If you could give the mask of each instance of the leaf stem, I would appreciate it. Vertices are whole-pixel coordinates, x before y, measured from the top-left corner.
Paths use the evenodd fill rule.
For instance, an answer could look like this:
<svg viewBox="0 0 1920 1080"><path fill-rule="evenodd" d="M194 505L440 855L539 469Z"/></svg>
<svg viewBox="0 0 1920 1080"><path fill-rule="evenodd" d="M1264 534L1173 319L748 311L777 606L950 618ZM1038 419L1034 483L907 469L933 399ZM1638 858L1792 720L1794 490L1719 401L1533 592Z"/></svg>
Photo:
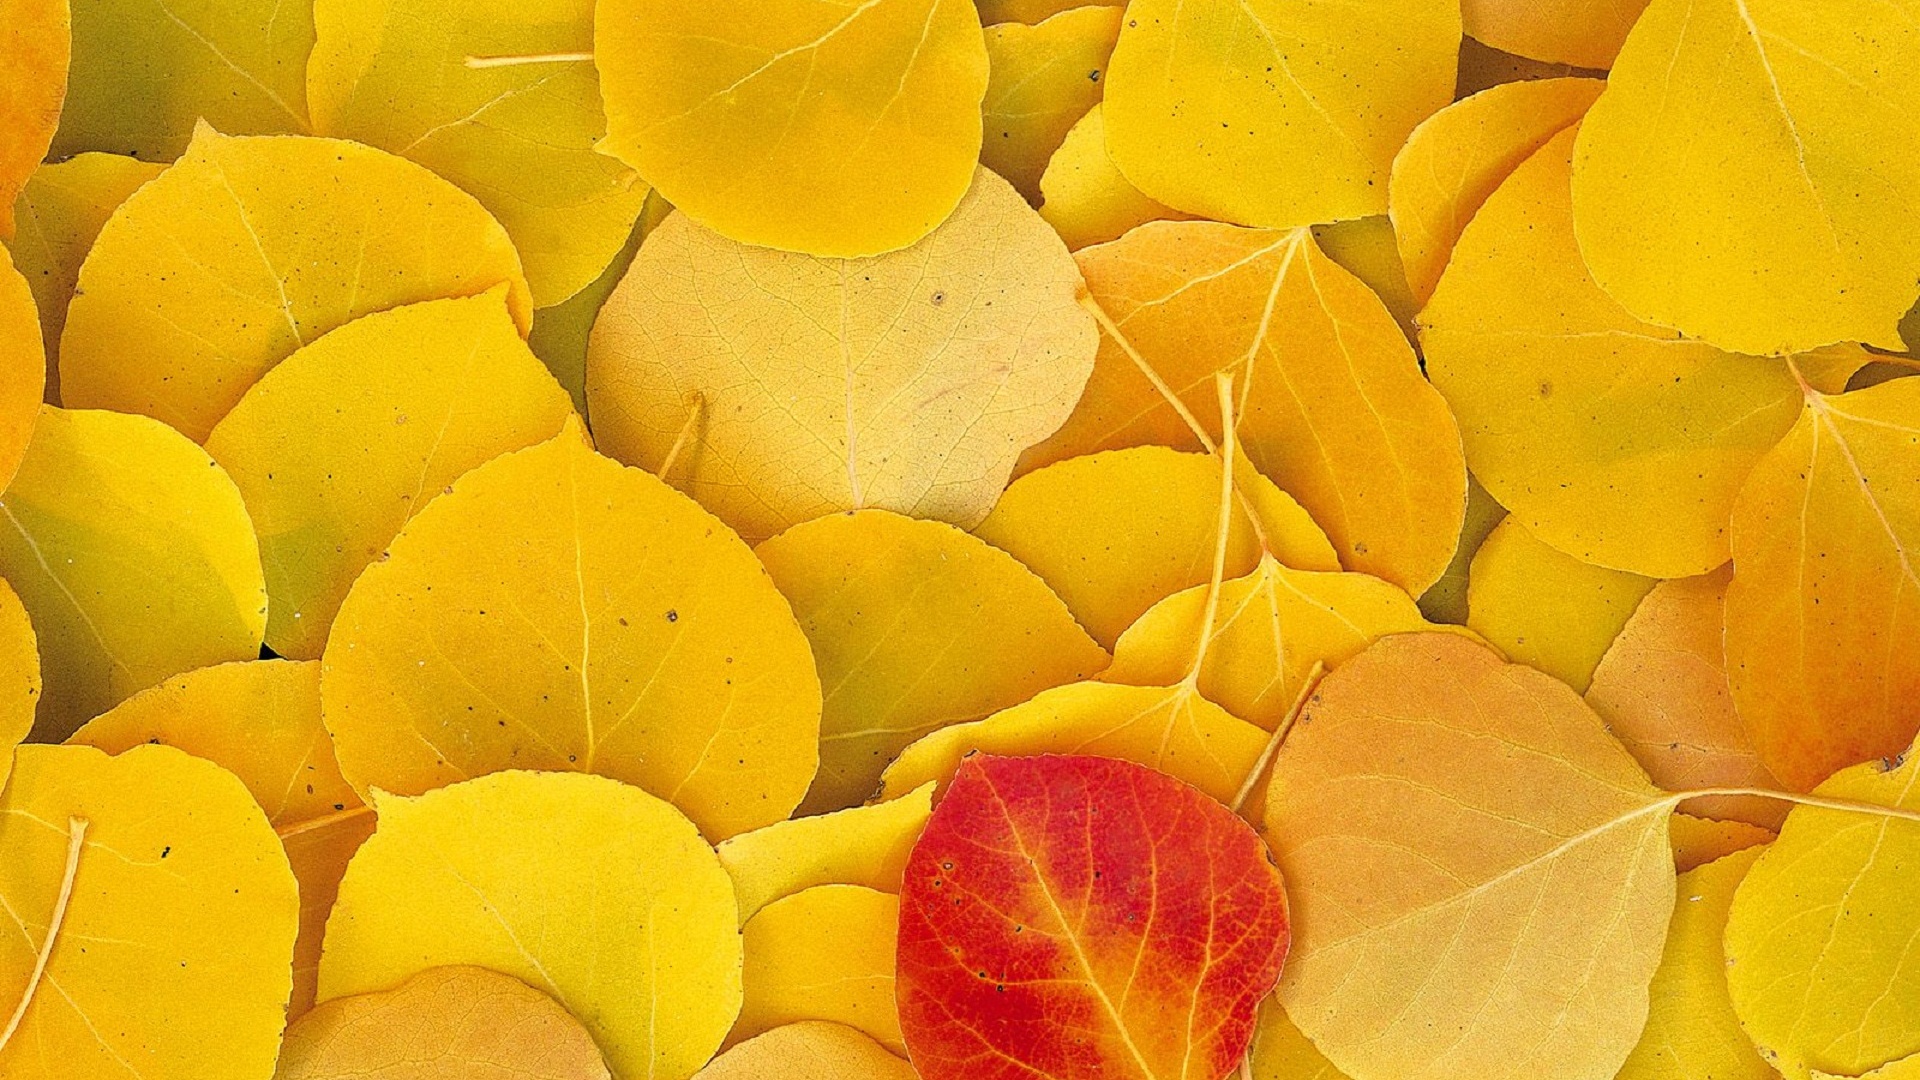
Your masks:
<svg viewBox="0 0 1920 1080"><path fill-rule="evenodd" d="M1906 820L1920 823L1920 811L1871 803L1829 798L1815 795L1751 787L1727 787L1694 790L1672 794L1669 799L1673 804L1703 796L1746 796L1772 799L1803 806Z"/></svg>
<svg viewBox="0 0 1920 1080"><path fill-rule="evenodd" d="M34 966L24 991L4 1031L0 1031L0 1049L4 1049L21 1025L49 963L53 949L71 899L89 821L79 817L69 817L67 858L56 902L50 917L45 937L37 953Z"/></svg>
<svg viewBox="0 0 1920 1080"><path fill-rule="evenodd" d="M1179 396L1127 338L1118 326L1091 295L1082 292L1078 300L1079 305L1092 315L1104 333L1116 343L1187 426L1207 453L1216 452L1215 442ZM1230 429L1231 425L1223 424L1223 428Z"/></svg>
<svg viewBox="0 0 1920 1080"><path fill-rule="evenodd" d="M539 54L481 56L466 56L464 62L468 69L482 69L535 64L588 62L594 61L594 52L587 51Z"/></svg>
<svg viewBox="0 0 1920 1080"><path fill-rule="evenodd" d="M1324 662L1316 660L1288 712L1277 726L1230 806L1234 812L1238 813L1270 766L1277 753L1317 686L1328 670Z"/></svg>
<svg viewBox="0 0 1920 1080"><path fill-rule="evenodd" d="M657 478L665 481L688 439L704 412L705 399L703 392L695 391L688 416L656 473Z"/></svg>
<svg viewBox="0 0 1920 1080"><path fill-rule="evenodd" d="M1226 557L1236 499L1236 492L1233 473L1235 440L1230 437L1221 445L1222 480L1211 571L1201 623L1201 633L1195 649L1193 663L1182 684L1191 690L1196 688L1214 633L1214 624L1218 614L1219 596L1224 578ZM1220 372L1216 377L1216 386L1226 430L1231 431L1232 401L1232 377Z"/></svg>
<svg viewBox="0 0 1920 1080"><path fill-rule="evenodd" d="M342 822L351 820L372 812L372 807L364 805L360 805L295 823L275 830L277 836L283 841L306 833L323 829Z"/></svg>

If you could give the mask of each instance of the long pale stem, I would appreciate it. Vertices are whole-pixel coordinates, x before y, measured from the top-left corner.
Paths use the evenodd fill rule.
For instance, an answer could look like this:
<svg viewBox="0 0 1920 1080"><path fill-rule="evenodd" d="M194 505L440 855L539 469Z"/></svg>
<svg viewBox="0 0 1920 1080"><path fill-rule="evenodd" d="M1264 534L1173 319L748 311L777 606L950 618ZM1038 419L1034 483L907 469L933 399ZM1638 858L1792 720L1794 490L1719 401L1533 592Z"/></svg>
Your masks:
<svg viewBox="0 0 1920 1080"><path fill-rule="evenodd" d="M1288 712L1276 727L1231 804L1230 809L1238 813L1269 769L1275 756L1327 670L1324 661L1315 661Z"/></svg>
<svg viewBox="0 0 1920 1080"><path fill-rule="evenodd" d="M589 62L594 61L594 53L589 51L541 54L484 56L467 56L464 62L469 69L482 69L537 64Z"/></svg>
<svg viewBox="0 0 1920 1080"><path fill-rule="evenodd" d="M1704 796L1746 796L1772 799L1798 805L1912 821L1920 824L1920 811L1878 804L1830 798L1814 795L1751 787L1729 787L1694 790L1672 794L1668 800L1676 805L1680 802Z"/></svg>
<svg viewBox="0 0 1920 1080"><path fill-rule="evenodd" d="M1183 682L1190 689L1196 687L1214 634L1232 522L1232 512L1236 504L1234 480L1234 439L1228 438L1220 450L1222 477L1213 559L1201 624L1201 633L1195 649L1193 663ZM1230 432L1232 409L1232 378L1223 373L1215 377L1224 422Z"/></svg>
<svg viewBox="0 0 1920 1080"><path fill-rule="evenodd" d="M43 979L71 899L89 821L83 818L70 817L67 858L55 905L50 916L46 934L37 952L35 963L24 991L5 1029L0 1032L0 1049L4 1049L23 1022L36 991Z"/></svg>
<svg viewBox="0 0 1920 1080"><path fill-rule="evenodd" d="M276 834L282 841L307 833L320 830L342 822L352 820L373 812L370 806L361 805L302 821L277 829Z"/></svg>
<svg viewBox="0 0 1920 1080"><path fill-rule="evenodd" d="M1115 342L1186 425L1204 449L1211 454L1217 445L1184 402L1143 355L1135 347L1111 318L1091 296L1083 293L1078 300L1080 306L1092 315L1104 333Z"/></svg>
<svg viewBox="0 0 1920 1080"><path fill-rule="evenodd" d="M695 427L703 414L705 402L704 394L696 391L687 418L671 446L656 474L661 480L666 480L672 468Z"/></svg>

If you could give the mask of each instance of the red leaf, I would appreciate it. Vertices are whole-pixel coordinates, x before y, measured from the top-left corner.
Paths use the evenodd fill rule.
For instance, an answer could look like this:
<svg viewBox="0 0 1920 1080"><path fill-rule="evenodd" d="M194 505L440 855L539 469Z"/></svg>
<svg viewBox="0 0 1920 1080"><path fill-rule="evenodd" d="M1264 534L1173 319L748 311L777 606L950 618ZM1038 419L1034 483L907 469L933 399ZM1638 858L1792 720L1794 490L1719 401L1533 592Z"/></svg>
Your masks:
<svg viewBox="0 0 1920 1080"><path fill-rule="evenodd" d="M975 755L964 761L909 859L902 896L897 979L900 1018L910 1056L925 1080L1220 1080L1245 1056L1258 1005L1277 981L1290 936L1281 877L1256 833L1226 808L1178 780L1137 764L1096 757Z"/></svg>

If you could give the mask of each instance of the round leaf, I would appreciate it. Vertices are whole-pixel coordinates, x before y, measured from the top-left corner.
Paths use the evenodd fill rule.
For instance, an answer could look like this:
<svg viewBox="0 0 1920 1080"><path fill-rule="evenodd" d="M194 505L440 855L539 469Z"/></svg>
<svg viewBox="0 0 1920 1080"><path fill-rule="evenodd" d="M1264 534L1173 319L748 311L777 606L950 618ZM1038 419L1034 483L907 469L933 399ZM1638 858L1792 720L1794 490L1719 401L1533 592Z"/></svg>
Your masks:
<svg viewBox="0 0 1920 1080"><path fill-rule="evenodd" d="M895 1002L895 951L900 912L897 896L856 885L828 884L806 889L770 903L745 922L742 932L744 946L743 1003L729 1041L747 1039L784 1024L805 1020L836 1021L861 1031L896 1053L905 1053Z"/></svg>
<svg viewBox="0 0 1920 1080"><path fill-rule="evenodd" d="M1136 226L1152 220L1188 220L1191 216L1152 200L1132 185L1113 163L1107 147L1102 107L1097 103L1072 126L1048 162L1038 184L1044 201L1039 214L1057 231L1071 251L1114 240Z"/></svg>
<svg viewBox="0 0 1920 1080"><path fill-rule="evenodd" d="M1540 541L1517 521L1507 517L1490 532L1473 557L1469 578L1467 626L1515 661L1529 665L1584 693L1598 662L1656 582L1649 578L1582 562Z"/></svg>
<svg viewBox="0 0 1920 1080"><path fill-rule="evenodd" d="M1029 202L1039 203L1041 174L1073 125L1100 101L1105 69L1122 24L1123 12L1119 7L1088 6L1063 11L1035 25L1012 22L987 27L984 35L990 63L990 77L983 105L985 137L981 152L981 163L1011 183Z"/></svg>
<svg viewBox="0 0 1920 1080"><path fill-rule="evenodd" d="M729 838L715 848L733 881L742 921L749 919L771 902L816 886L830 884L860 885L897 894L907 856L930 814L933 785L929 782L897 799L815 816L794 818Z"/></svg>

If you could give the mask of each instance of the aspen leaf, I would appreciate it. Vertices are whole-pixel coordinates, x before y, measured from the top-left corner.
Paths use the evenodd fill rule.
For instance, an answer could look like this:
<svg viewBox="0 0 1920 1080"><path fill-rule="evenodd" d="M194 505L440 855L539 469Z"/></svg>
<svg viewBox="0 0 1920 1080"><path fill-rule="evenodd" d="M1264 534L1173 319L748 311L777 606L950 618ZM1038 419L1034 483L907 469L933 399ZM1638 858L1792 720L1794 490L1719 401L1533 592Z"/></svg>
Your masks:
<svg viewBox="0 0 1920 1080"><path fill-rule="evenodd" d="M11 916L0 938L0 1000L11 1019L0 1031L0 1074L12 1080L48 1080L135 1075L151 1080L256 1080L271 1074L284 1019L297 917L296 885L274 832L246 790L229 772L169 747L140 746L113 758L91 747L21 746L9 784L0 796L0 899Z"/></svg>
<svg viewBox="0 0 1920 1080"><path fill-rule="evenodd" d="M1920 272L1920 211L1907 196L1920 182L1920 163L1900 150L1920 136L1920 26L1910 3L1848 0L1812 5L1783 0L1653 0L1635 25L1580 133L1573 172L1573 209L1581 251L1600 287L1638 318L1735 352L1772 356L1850 340L1898 350L1897 321L1914 302Z"/></svg>
<svg viewBox="0 0 1920 1080"><path fill-rule="evenodd" d="M1727 988L1729 968L1722 941L1734 893L1763 849L1751 848L1684 872L1678 879L1677 898L1661 963L1652 980L1650 1012L1642 1038L1618 1074L1618 1080L1774 1080L1778 1075L1756 1052L1734 1012Z"/></svg>
<svg viewBox="0 0 1920 1080"><path fill-rule="evenodd" d="M733 881L741 919L747 921L769 903L814 887L831 884L859 885L884 892L898 893L905 862L931 811L933 784L929 782L894 800L811 817L798 817L734 836L716 846L716 852Z"/></svg>
<svg viewBox="0 0 1920 1080"><path fill-rule="evenodd" d="M218 3L185 4L151 0L88 0L73 4L73 47L67 97L49 156L59 160L87 150L130 154L147 161L170 162L187 149L200 121L235 135L303 134L308 130L305 88L306 65L314 40L311 3L287 5L280 0L222 0Z"/></svg>
<svg viewBox="0 0 1920 1080"><path fill-rule="evenodd" d="M1459 418L1469 464L1488 491L1540 540L1585 562L1655 577L1688 577L1712 570L1728 559L1727 525L1735 495L1753 465L1790 428L1800 395L1783 362L1731 354L1636 320L1593 284L1574 239L1568 181L1572 129L1548 141L1489 197L1467 227L1420 322L1428 372Z"/></svg>
<svg viewBox="0 0 1920 1080"><path fill-rule="evenodd" d="M588 394L599 442L616 458L653 469L672 463L669 477L754 541L835 510L874 507L971 527L987 513L1021 452L1059 428L1085 383L1098 337L1093 321L1076 303L1081 276L1058 239L1007 183L982 168L968 197L941 227L908 249L861 262L749 248L674 214L653 231L596 324L588 358Z"/></svg>
<svg viewBox="0 0 1920 1080"><path fill-rule="evenodd" d="M103 228L82 269L61 342L61 392L68 406L106 408L155 416L200 441L266 370L313 339L360 316L415 301L480 293L502 282L509 284L509 306L523 332L531 312L517 257L504 231L472 198L410 161L340 140L293 137L227 137L202 124L182 159L129 198Z"/></svg>
<svg viewBox="0 0 1920 1080"><path fill-rule="evenodd" d="M1503 51L1538 60L1601 70L1609 67L1649 0L1462 0L1463 29L1472 38Z"/></svg>
<svg viewBox="0 0 1920 1080"><path fill-rule="evenodd" d="M1244 1058L1257 1007L1273 986L1289 943L1288 909L1279 874L1251 827L1189 786L1136 764L1086 757L998 758L981 754L966 761L913 852L900 904L899 1015L912 1059L924 1080L1045 1076L1062 1079L1220 1078Z"/></svg>
<svg viewBox="0 0 1920 1080"><path fill-rule="evenodd" d="M1271 228L1287 228L1385 213L1388 176L1392 157L1418 122L1450 101L1461 31L1459 5L1441 0L1396 0L1359 7L1327 0L1134 0L1112 58L1105 107L1109 147L1121 171L1147 195L1170 206L1224 221Z"/></svg>
<svg viewBox="0 0 1920 1080"><path fill-rule="evenodd" d="M593 283L560 304L536 310L527 342L572 397L579 414L586 415L586 361L591 331L598 314L627 271L646 234L670 213L672 208L652 192L625 244Z"/></svg>
<svg viewBox="0 0 1920 1080"><path fill-rule="evenodd" d="M1731 571L1725 568L1708 576L1657 583L1641 602L1594 669L1585 699L1660 786L1669 790L1723 786L1777 789L1780 784L1760 761L1748 731L1734 708L1725 665L1723 606ZM1712 817L1731 817L1777 829L1787 808L1777 800L1717 797L1690 801L1687 808Z"/></svg>
<svg viewBox="0 0 1920 1080"><path fill-rule="evenodd" d="M267 599L256 539L238 489L205 452L170 428L145 417L45 406L18 475L0 498L0 575L14 586L36 630L45 684L34 732L36 740L56 741L133 694L183 671L258 656L267 615Z"/></svg>
<svg viewBox="0 0 1920 1080"><path fill-rule="evenodd" d="M774 6L700 0L604 0L595 7L594 62L600 73L610 129L600 149L628 163L695 222L744 244L837 257L870 256L915 244L948 217L968 190L982 143L981 103L990 73L978 14L970 0L872 0L855 6L830 0L789 0Z"/></svg>
<svg viewBox="0 0 1920 1080"><path fill-rule="evenodd" d="M46 367L41 334L33 294L5 248L0 248L0 490L11 482L29 448L40 409L40 402L44 391Z"/></svg>
<svg viewBox="0 0 1920 1080"><path fill-rule="evenodd" d="M1043 201L1038 213L1056 230L1071 251L1114 240L1136 226L1152 220L1190 220L1192 216L1152 200L1132 185L1113 163L1107 148L1102 107L1096 103L1071 127L1047 163L1038 183Z"/></svg>
<svg viewBox="0 0 1920 1080"><path fill-rule="evenodd" d="M1774 831L1743 821L1710 819L1676 811L1671 820L1670 837L1677 872L1683 873L1747 849L1771 843L1777 835Z"/></svg>
<svg viewBox="0 0 1920 1080"><path fill-rule="evenodd" d="M1734 1011L1761 1054L1791 1080L1804 1080L1824 1074L1853 1077L1920 1056L1920 1000L1912 992L1914 958L1909 947L1920 934L1920 906L1913 904L1913 868L1920 859L1920 822L1800 805L1789 814L1778 838L1754 864L1735 894L1725 933L1726 970ZM1820 796L1920 811L1920 754L1909 753L1896 765L1872 761L1840 771L1815 791Z"/></svg>
<svg viewBox="0 0 1920 1080"><path fill-rule="evenodd" d="M1494 48L1468 36L1461 40L1459 67L1455 91L1455 100L1466 98L1505 83L1555 78L1582 77L1603 78L1606 72L1560 63L1555 63L1527 58Z"/></svg>
<svg viewBox="0 0 1920 1080"><path fill-rule="evenodd" d="M136 189L165 170L163 166L116 154L85 153L63 162L44 165L30 176L13 205L17 229L9 245L14 263L29 284L38 307L46 360L46 402L58 404L58 345L83 260L110 216Z"/></svg>
<svg viewBox="0 0 1920 1080"><path fill-rule="evenodd" d="M1465 626L1468 618L1468 595L1471 561L1486 538L1506 516L1506 511L1470 473L1466 511L1454 554L1441 578L1418 598L1423 615L1436 622Z"/></svg>
<svg viewBox="0 0 1920 1080"><path fill-rule="evenodd" d="M315 133L368 143L418 162L472 194L505 228L523 259L535 306L562 303L593 281L624 244L649 192L631 169L594 149L606 128L593 62L593 0L523 0L507 6L478 0L319 0L312 6L317 39L307 67L307 89ZM581 54L590 56L546 63L486 64L486 58Z"/></svg>
<svg viewBox="0 0 1920 1080"><path fill-rule="evenodd" d="M1268 998L1261 1006L1247 1059L1247 1072L1252 1080L1349 1080L1313 1046L1291 1021L1276 996Z"/></svg>
<svg viewBox="0 0 1920 1080"><path fill-rule="evenodd" d="M257 660L227 663L186 673L143 691L90 721L66 741L116 754L147 743L165 744L215 763L238 777L262 808L283 845L300 890L299 929L293 952L293 991L288 1013L296 1017L312 1006L325 923L347 862L373 829L373 816L342 778L320 716L318 663Z"/></svg>
<svg viewBox="0 0 1920 1080"><path fill-rule="evenodd" d="M846 1026L823 1021L806 1021L785 1025L741 1043L720 1054L696 1075L696 1080L910 1080L920 1080L912 1067L860 1032Z"/></svg>
<svg viewBox="0 0 1920 1080"><path fill-rule="evenodd" d="M14 748L28 736L32 728L41 687L41 676L35 634L24 607L12 588L0 578L0 789L4 789L11 766Z"/></svg>
<svg viewBox="0 0 1920 1080"><path fill-rule="evenodd" d="M589 1032L549 997L514 978L477 967L451 966L425 970L390 991L337 998L296 1021L288 1030L274 1080L432 1080L468 1077L477 1080L512 1077L522 1080L608 1080L608 1071Z"/></svg>
<svg viewBox="0 0 1920 1080"><path fill-rule="evenodd" d="M1561 684L1455 634L1411 634L1386 637L1324 679L1276 756L1264 823L1294 903L1296 942L1280 987L1287 1014L1335 1065L1357 1080L1412 1076L1439 1080L1550 1075L1565 1080L1611 1080L1639 1036L1675 893L1667 833L1674 796L1663 796L1581 700Z"/></svg>
<svg viewBox="0 0 1920 1080"><path fill-rule="evenodd" d="M345 775L356 789L414 793L503 768L537 768L600 773L638 785L680 807L715 840L784 819L798 803L814 775L821 694L806 639L753 553L703 509L654 478L600 456L586 446L576 421L556 439L502 456L466 475L406 524L387 552L355 581L335 621L324 656L323 711Z"/></svg>
<svg viewBox="0 0 1920 1080"><path fill-rule="evenodd" d="M1419 305L1430 300L1463 230L1484 202L1516 168L1555 135L1578 121L1606 84L1598 79L1562 78L1505 83L1460 100L1429 117L1416 128L1394 158L1389 185L1390 212L1408 286Z"/></svg>
<svg viewBox="0 0 1920 1080"><path fill-rule="evenodd" d="M1376 295L1410 342L1415 336L1418 304L1411 294L1392 221L1386 213L1312 227L1312 236L1327 257L1351 274Z"/></svg>
<svg viewBox="0 0 1920 1080"><path fill-rule="evenodd" d="M0 7L0 85L6 92L0 103L0 241L12 242L15 234L15 201L46 154L57 127L67 89L67 76L71 55L71 30L68 0L6 0Z"/></svg>
<svg viewBox="0 0 1920 1080"><path fill-rule="evenodd" d="M825 884L803 890L769 903L743 924L743 1005L728 1041L744 1040L785 1024L803 1020L827 1020L854 1027L896 1053L905 1053L895 1003L895 954L900 902L895 895L853 884Z"/></svg>
<svg viewBox="0 0 1920 1080"><path fill-rule="evenodd" d="M1005 23L1021 23L1036 25L1055 15L1083 6L1087 0L976 0L982 24L989 27Z"/></svg>
<svg viewBox="0 0 1920 1080"><path fill-rule="evenodd" d="M869 509L805 522L760 545L757 554L790 604L810 642L826 693L821 723L820 768L800 812L834 810L857 804L876 791L883 767L906 745L940 727L981 718L1051 687L1091 677L1108 665L1108 655L1087 634L1045 582L1008 554L951 526Z"/></svg>
<svg viewBox="0 0 1920 1080"><path fill-rule="evenodd" d="M1544 672L1584 694L1597 664L1655 583L1653 579L1586 563L1548 546L1510 517L1498 524L1483 541L1472 561L1469 580L1467 625L1514 660Z"/></svg>
<svg viewBox="0 0 1920 1080"><path fill-rule="evenodd" d="M1110 320L1085 395L1058 434L1027 454L1023 469L1099 450L1153 443L1196 449L1219 435L1214 376L1222 371L1238 375L1238 435L1248 463L1302 503L1330 536L1344 566L1384 578L1416 595L1438 578L1449 560L1464 510L1466 482L1458 430L1440 395L1425 381L1409 343L1379 298L1323 252L1307 230L1279 233L1205 222L1144 224L1116 242L1085 250L1078 257L1092 294Z"/></svg>
<svg viewBox="0 0 1920 1080"><path fill-rule="evenodd" d="M1920 383L1903 379L1832 397L1809 390L1792 432L1755 468L1733 511L1735 574L1726 596L1726 662L1735 704L1762 762L1790 789L1805 791L1842 766L1904 751L1920 724L1920 654L1910 647L1912 628L1920 617L1920 583L1910 553L1920 550Z"/></svg>
<svg viewBox="0 0 1920 1080"><path fill-rule="evenodd" d="M616 1080L683 1080L696 1072L720 1044L740 1004L741 946L731 884L694 826L668 803L605 777L509 770L409 798L379 793L373 801L380 825L350 863L328 926L318 989L322 1002L393 987L429 968L471 964L513 976L551 997L589 1028Z"/></svg>
<svg viewBox="0 0 1920 1080"><path fill-rule="evenodd" d="M1123 12L1120 7L1088 6L1060 12L1035 25L1011 22L990 26L984 31L991 72L983 104L984 136L980 162L1012 184L1031 203L1041 200L1040 181L1049 161L1075 123L1100 101L1106 65L1121 27Z"/></svg>
<svg viewBox="0 0 1920 1080"><path fill-rule="evenodd" d="M265 374L212 430L205 445L239 486L259 536L270 602L266 642L279 656L318 658L335 613L360 571L381 555L410 516L459 476L503 453L553 438L571 413L571 401L521 339L509 310L505 285L477 297L422 302L366 316L319 337Z"/></svg>

